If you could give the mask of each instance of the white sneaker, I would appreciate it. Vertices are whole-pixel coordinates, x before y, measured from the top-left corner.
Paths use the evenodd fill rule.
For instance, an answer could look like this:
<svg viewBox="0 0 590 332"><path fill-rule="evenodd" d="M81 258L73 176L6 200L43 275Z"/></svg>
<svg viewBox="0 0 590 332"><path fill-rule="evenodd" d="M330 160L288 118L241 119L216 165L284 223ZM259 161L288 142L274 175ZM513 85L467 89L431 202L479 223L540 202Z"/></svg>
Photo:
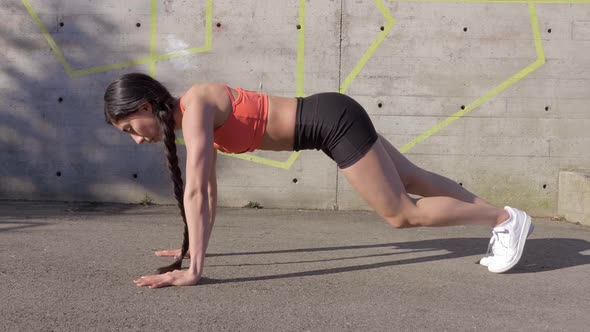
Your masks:
<svg viewBox="0 0 590 332"><path fill-rule="evenodd" d="M493 256L488 262L488 271L496 273L502 273L508 271L517 264L521 257L523 252L528 233L531 223L531 218L524 212L517 209L506 206L505 209L510 215L509 219L503 223L497 226L493 230L493 235L490 243Z"/></svg>
<svg viewBox="0 0 590 332"><path fill-rule="evenodd" d="M479 262L479 264L483 266L488 267L493 257L492 248L496 237L494 236L493 235L488 246L488 249L486 254L487 256L481 258ZM533 233L535 226L531 223L528 231L527 238Z"/></svg>

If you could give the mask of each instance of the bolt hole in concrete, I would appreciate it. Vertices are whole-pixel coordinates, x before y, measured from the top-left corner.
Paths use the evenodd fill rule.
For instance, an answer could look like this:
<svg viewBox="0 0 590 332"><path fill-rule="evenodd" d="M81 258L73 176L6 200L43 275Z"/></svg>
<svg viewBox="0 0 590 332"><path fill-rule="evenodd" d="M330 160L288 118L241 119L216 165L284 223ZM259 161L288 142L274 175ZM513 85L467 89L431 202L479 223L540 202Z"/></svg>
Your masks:
<svg viewBox="0 0 590 332"><path fill-rule="evenodd" d="M459 185L462 186L463 186L463 183L459 182Z"/></svg>
<svg viewBox="0 0 590 332"><path fill-rule="evenodd" d="M378 105L378 108L382 108L383 104L382 106L382 103L378 103L377 107Z"/></svg>
<svg viewBox="0 0 590 332"><path fill-rule="evenodd" d="M464 104L463 106L462 104L461 109L464 110L465 108Z"/></svg>
<svg viewBox="0 0 590 332"><path fill-rule="evenodd" d="M60 27L63 27L64 25L63 21L62 23L61 21L59 24Z"/></svg>
<svg viewBox="0 0 590 332"><path fill-rule="evenodd" d="M464 32L467 32L468 30L467 26L466 28L465 26L463 29Z"/></svg>
<svg viewBox="0 0 590 332"><path fill-rule="evenodd" d="M57 171L56 174L57 177L61 177L61 172L59 171Z"/></svg>
<svg viewBox="0 0 590 332"><path fill-rule="evenodd" d="M136 178L134 179L138 178L138 174L134 173L133 176L133 178Z"/></svg>
<svg viewBox="0 0 590 332"><path fill-rule="evenodd" d="M546 183L545 185L544 183L542 187L545 189L547 187Z"/></svg>
<svg viewBox="0 0 590 332"><path fill-rule="evenodd" d="M293 183L297 183L298 181L298 179L297 178L293 178L292 181Z"/></svg>
<svg viewBox="0 0 590 332"><path fill-rule="evenodd" d="M221 23L217 23L216 25L218 28L221 27Z"/></svg>
<svg viewBox="0 0 590 332"><path fill-rule="evenodd" d="M381 26L380 29L382 31L384 31L384 26Z"/></svg>
<svg viewBox="0 0 590 332"><path fill-rule="evenodd" d="M136 27L139 27L137 28L141 27L141 23L137 22L139 23L136 23Z"/></svg>
<svg viewBox="0 0 590 332"><path fill-rule="evenodd" d="M546 106L545 109L545 111L549 111L550 107L548 106Z"/></svg>
<svg viewBox="0 0 590 332"><path fill-rule="evenodd" d="M549 33L553 32L552 31L552 29L550 28L546 31Z"/></svg>
<svg viewBox="0 0 590 332"><path fill-rule="evenodd" d="M298 30L301 29L301 25L298 24L296 27Z"/></svg>
<svg viewBox="0 0 590 332"><path fill-rule="evenodd" d="M59 103L63 102L63 98L61 97L59 97L58 100Z"/></svg>

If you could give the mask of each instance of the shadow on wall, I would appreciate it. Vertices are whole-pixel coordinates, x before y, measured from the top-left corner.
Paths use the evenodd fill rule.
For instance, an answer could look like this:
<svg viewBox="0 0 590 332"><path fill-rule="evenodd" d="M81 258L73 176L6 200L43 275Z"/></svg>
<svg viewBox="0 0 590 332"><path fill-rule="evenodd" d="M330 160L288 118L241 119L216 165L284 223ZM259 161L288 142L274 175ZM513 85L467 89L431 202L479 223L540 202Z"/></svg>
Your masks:
<svg viewBox="0 0 590 332"><path fill-rule="evenodd" d="M0 45L3 49L0 60L3 75L0 79L0 199L25 199L124 202L127 197L137 197L138 204L148 192L155 192L160 188L170 188L162 149L136 145L126 136L105 124L103 112L103 93L108 83L125 72L138 71L147 72L147 66L139 66L76 77L70 77L22 2L18 0L12 0L0 8ZM96 6L97 13L69 14L75 6L61 1L44 2L29 1L73 69L81 69L124 61L149 54L149 14L134 12L125 8L125 18L101 13L101 4L84 6ZM160 194L165 197L173 197L168 191ZM139 21L146 23L137 27Z"/></svg>

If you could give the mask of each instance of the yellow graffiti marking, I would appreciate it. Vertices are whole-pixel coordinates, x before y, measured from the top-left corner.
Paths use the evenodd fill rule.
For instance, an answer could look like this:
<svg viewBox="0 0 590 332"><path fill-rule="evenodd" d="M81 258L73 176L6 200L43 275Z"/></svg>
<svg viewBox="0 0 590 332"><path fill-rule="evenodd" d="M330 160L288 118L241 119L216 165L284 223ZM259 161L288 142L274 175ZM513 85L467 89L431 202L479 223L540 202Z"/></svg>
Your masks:
<svg viewBox="0 0 590 332"><path fill-rule="evenodd" d="M339 89L340 94L345 92L364 66L372 56L394 25L395 21L391 16L388 10L381 0L375 0L376 5L386 20L387 24L384 26L384 30L380 33L366 51L358 62L353 69L346 78Z"/></svg>
<svg viewBox="0 0 590 332"><path fill-rule="evenodd" d="M212 14L213 0L206 0L206 25L205 46L198 47L162 54L156 55L157 11L157 0L151 0L150 31L150 55L123 62L77 70L73 70L53 38L39 18L28 0L21 1L33 19L37 24L56 55L66 70L69 76L76 77L143 64L149 64L149 73L154 79L156 70L155 62L208 51L212 48ZM394 21L381 0L375 0L375 3L388 23L360 60L341 86L340 91L345 91L361 70L392 28ZM305 0L299 0L299 24L297 57L296 92L298 97L304 97L304 60L305 38ZM287 160L282 162L249 154L221 154L278 168L289 169L299 156L301 152L293 152ZM180 144L184 144L184 140L180 138L176 140Z"/></svg>
<svg viewBox="0 0 590 332"><path fill-rule="evenodd" d="M299 0L299 16L298 23L300 27L298 34L297 64L296 75L296 93L299 98L304 96L303 88L304 86L304 61L305 27L305 0ZM252 154L228 154L220 152L220 154L268 166L284 169L290 169L301 153L300 151L294 151L287 160L282 162L267 158L260 157Z"/></svg>
<svg viewBox="0 0 590 332"><path fill-rule="evenodd" d="M545 57L543 51L535 8L533 3L529 3L529 11L531 19L531 25L533 33L537 57L536 61L529 65L476 100L468 105L464 109L457 112L442 121L400 148L400 152L404 153L410 150L416 145L449 125L482 104L522 79L537 69L545 63Z"/></svg>
<svg viewBox="0 0 590 332"><path fill-rule="evenodd" d="M305 0L299 0L299 23L300 29L298 35L297 65L296 93L298 97L305 97L303 89L304 85L304 62L305 26Z"/></svg>
<svg viewBox="0 0 590 332"><path fill-rule="evenodd" d="M381 0L374 0L375 4L385 18L387 23L382 32L377 37L364 54L347 77L339 90L343 94L373 54L387 35L395 23L386 7ZM304 36L305 26L305 0L299 0L299 23L300 27L298 35L297 68L296 90L298 98L304 96L304 50L305 40ZM251 154L221 154L269 166L281 168L285 169L289 169L300 155L300 151L291 154L287 161L281 162L266 158L259 157Z"/></svg>
<svg viewBox="0 0 590 332"><path fill-rule="evenodd" d="M29 0L22 0L23 4L35 22L39 27L42 33L45 37L49 44L51 48L57 56L69 75L72 76L73 71L67 62L63 54L53 39L44 25L41 21L32 7L28 1Z"/></svg>
<svg viewBox="0 0 590 332"><path fill-rule="evenodd" d="M359 61L345 80L339 90L342 94L346 90L376 50L380 44L387 35L393 26L395 22L389 13L387 9L381 0L375 0L375 3L388 23ZM300 27L298 35L297 68L296 90L298 97L303 97L304 93L303 89L304 85L304 73L305 21L305 0L299 0L299 23ZM264 158L249 154L223 154L237 158L262 164L269 166L286 169L290 168L299 156L301 152L298 151L291 154L287 161L281 162L266 158Z"/></svg>
<svg viewBox="0 0 590 332"><path fill-rule="evenodd" d="M290 169L290 168L298 157L301 152L293 152L287 160L283 162L257 156L250 154L244 153L246 154L229 154L218 151L219 154L236 158L244 160L262 164L268 166L284 169ZM184 138L177 138L175 143L183 145L185 144Z"/></svg>
<svg viewBox="0 0 590 332"><path fill-rule="evenodd" d="M149 71L151 76L155 78L156 62L209 51L212 47L212 24L213 0L206 0L205 31L205 45L163 54L156 54L157 12L157 0L151 0L150 31L150 55L131 60L113 64L75 70L71 68L63 53L49 32L40 19L28 0L21 0L24 6L38 27L70 77L76 77L143 64L149 64ZM590 0L445 0L389 0L389 2L424 2L499 3L528 3L537 57L536 61L526 67L486 93L463 109L455 113L406 144L399 150L403 153L409 151L418 144L436 133L530 74L545 63L545 59L534 4L590 4ZM339 87L339 92L344 93L349 87L389 33L395 24L395 21L386 7L382 0L373 0L386 21L383 31L378 35ZM299 0L299 24L297 57L296 94L300 97L304 96L304 58L305 36L305 0ZM282 162L249 154L224 154L229 156L278 168L289 169L301 153L293 152L287 160ZM184 144L184 140L180 138L176 140L180 144Z"/></svg>
<svg viewBox="0 0 590 332"><path fill-rule="evenodd" d="M78 77L91 74L143 64L150 63L150 74L155 75L155 62L172 58L179 56L185 56L205 52L211 50L213 0L206 0L205 40L204 46L163 54L155 55L155 38L156 32L157 10L156 0L152 0L151 5L151 17L150 19L152 27L150 29L150 55L131 60L113 64L88 68L85 69L73 70L65 58L62 52L49 32L40 19L28 0L21 0L30 15L39 27L50 46L64 67L70 77Z"/></svg>

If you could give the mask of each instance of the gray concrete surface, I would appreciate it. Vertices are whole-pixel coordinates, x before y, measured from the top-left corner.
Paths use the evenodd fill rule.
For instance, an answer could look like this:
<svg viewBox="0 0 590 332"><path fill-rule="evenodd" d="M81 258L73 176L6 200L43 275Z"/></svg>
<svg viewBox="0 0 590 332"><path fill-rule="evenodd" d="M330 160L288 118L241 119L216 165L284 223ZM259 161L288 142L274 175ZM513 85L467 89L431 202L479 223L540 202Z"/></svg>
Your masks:
<svg viewBox="0 0 590 332"><path fill-rule="evenodd" d="M590 324L588 312L590 261L590 227L535 218L536 230L529 240L522 262L510 273L497 276L476 263L488 244L489 229L478 227L428 228L399 230L388 228L374 213L260 209L220 209L209 250L203 281L197 286L154 290L136 287L131 280L171 261L153 255L153 250L177 247L181 239L181 224L174 206L149 206L45 203L35 202L0 202L0 331L170 330L179 331L328 331L464 330L585 331Z"/></svg>
<svg viewBox="0 0 590 332"><path fill-rule="evenodd" d="M124 202L138 203L148 195L156 203L173 203L162 147L134 145L130 138L103 124L102 101L105 85L123 73L138 71L155 75L178 97L196 82L213 81L266 93L291 97L325 91L342 91L354 97L366 108L378 131L400 149L461 109L492 93L493 97L407 151L408 158L425 168L443 174L498 205L509 203L540 215L553 216L557 211L558 171L590 166L590 6L575 0L542 0L543 4L439 1L315 1L131 0L1 0L0 23L0 199ZM288 170L225 156L219 158L220 205L238 207L254 200L267 207L365 209L367 205L353 192L331 161L320 152L303 152ZM546 62L538 68L514 77L538 59L535 31ZM292 154L257 152L253 155L283 162ZM153 65L129 63L153 55L159 58ZM514 84L499 93L498 88L510 80ZM182 56L167 59L166 55L183 51ZM184 160L185 148L180 146L180 159Z"/></svg>
<svg viewBox="0 0 590 332"><path fill-rule="evenodd" d="M574 221L590 227L590 169L584 170L560 171L559 176L558 214L565 217L568 221Z"/></svg>

